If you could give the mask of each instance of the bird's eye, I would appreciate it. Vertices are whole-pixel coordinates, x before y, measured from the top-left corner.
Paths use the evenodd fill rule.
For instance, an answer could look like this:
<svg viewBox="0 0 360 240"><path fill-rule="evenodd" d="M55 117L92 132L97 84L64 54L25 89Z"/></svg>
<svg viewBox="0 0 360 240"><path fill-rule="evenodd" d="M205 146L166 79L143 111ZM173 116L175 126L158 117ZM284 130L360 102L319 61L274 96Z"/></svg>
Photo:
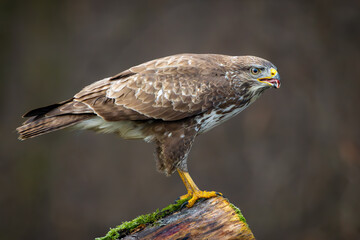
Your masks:
<svg viewBox="0 0 360 240"><path fill-rule="evenodd" d="M262 71L258 68L254 67L253 66L250 70L253 75L257 75Z"/></svg>

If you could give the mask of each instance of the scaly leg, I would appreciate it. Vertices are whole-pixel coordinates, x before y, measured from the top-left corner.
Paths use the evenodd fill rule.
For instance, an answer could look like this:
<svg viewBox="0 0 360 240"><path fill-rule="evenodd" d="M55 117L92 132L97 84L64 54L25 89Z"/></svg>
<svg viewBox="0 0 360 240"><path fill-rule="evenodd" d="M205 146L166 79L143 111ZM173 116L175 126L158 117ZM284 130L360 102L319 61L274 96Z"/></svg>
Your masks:
<svg viewBox="0 0 360 240"><path fill-rule="evenodd" d="M199 198L209 198L217 196L222 194L212 191L201 191L194 182L190 176L188 172L183 171L179 169L177 169L178 172L187 190L187 194L184 195L180 197L181 200L184 199L191 197L188 201L187 207L189 208L192 207Z"/></svg>

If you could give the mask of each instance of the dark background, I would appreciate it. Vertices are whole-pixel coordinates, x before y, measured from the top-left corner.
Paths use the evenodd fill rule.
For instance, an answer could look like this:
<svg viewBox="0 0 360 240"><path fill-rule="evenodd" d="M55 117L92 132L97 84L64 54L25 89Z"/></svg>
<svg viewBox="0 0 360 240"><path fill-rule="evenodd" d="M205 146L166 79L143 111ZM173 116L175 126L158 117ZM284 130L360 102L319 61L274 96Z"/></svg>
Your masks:
<svg viewBox="0 0 360 240"><path fill-rule="evenodd" d="M23 142L18 141L15 128L22 123L21 115L27 110L67 99L86 85L151 59L178 53L219 53L233 55L256 55L270 60L278 67L282 80L282 87L278 90L268 90L256 103L239 115L197 139L189 158L190 173L201 189L220 191L241 209L257 239L360 239L360 50L360 1L354 1L129 1L87 1L83 0L41 1L4 1L0 1L0 114L0 239L90 239L105 235L108 229L137 216L166 206L186 191L177 174L168 178L156 172L152 145L139 141L125 141L113 135L101 135L90 132L61 131Z"/></svg>

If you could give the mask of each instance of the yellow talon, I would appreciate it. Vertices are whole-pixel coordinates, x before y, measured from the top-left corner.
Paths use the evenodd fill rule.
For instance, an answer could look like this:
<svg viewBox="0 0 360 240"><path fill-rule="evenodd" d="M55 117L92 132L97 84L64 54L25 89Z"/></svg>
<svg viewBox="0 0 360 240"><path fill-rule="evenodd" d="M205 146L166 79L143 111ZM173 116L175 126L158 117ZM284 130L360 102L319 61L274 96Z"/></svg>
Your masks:
<svg viewBox="0 0 360 240"><path fill-rule="evenodd" d="M196 202L198 199L203 198L209 198L218 196L218 194L214 191L196 191L198 192L194 192L190 200L188 200L188 202L187 207L189 208L193 206Z"/></svg>
<svg viewBox="0 0 360 240"><path fill-rule="evenodd" d="M187 189L188 193L180 197L180 201L188 198L191 197L188 201L187 207L189 208L191 207L195 204L198 199L203 198L208 198L215 197L223 194L212 191L201 191L194 182L190 176L188 172L185 172L178 169L179 170L177 170L184 184Z"/></svg>
<svg viewBox="0 0 360 240"><path fill-rule="evenodd" d="M179 200L182 200L187 199L193 196L189 193L186 194L181 196L180 195Z"/></svg>

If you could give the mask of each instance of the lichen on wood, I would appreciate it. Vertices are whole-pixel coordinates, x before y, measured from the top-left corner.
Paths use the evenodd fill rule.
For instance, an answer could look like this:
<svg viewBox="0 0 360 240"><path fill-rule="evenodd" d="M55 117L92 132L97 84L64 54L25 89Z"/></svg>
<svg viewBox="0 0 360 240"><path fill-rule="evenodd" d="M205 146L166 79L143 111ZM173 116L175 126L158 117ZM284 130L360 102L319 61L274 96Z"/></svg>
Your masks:
<svg viewBox="0 0 360 240"><path fill-rule="evenodd" d="M214 198L200 200L191 208L186 207L186 200L179 200L174 204L172 204L161 210L158 210L153 213L142 215L129 222L125 222L109 231L106 236L98 238L96 240L109 240L122 239L126 240L133 239L240 239L245 240L255 239L244 218L239 209L230 203L224 198L219 196Z"/></svg>

